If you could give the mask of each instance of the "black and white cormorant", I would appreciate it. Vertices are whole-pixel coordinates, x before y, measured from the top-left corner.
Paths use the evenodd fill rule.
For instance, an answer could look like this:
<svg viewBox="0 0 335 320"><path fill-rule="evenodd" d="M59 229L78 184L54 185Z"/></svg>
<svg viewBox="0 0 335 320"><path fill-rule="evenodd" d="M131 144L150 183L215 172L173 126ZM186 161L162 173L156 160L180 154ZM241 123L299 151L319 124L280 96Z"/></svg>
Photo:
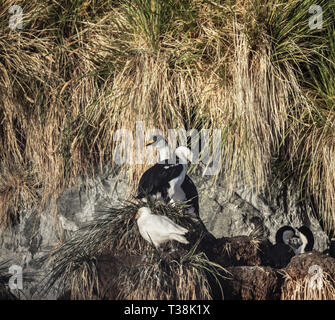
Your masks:
<svg viewBox="0 0 335 320"><path fill-rule="evenodd" d="M276 232L275 243L270 250L269 259L270 257L270 265L276 268L282 268L286 266L290 262L291 258L295 255L295 250L291 246L289 241L293 238L297 236L293 227L287 226L283 226Z"/></svg>
<svg viewBox="0 0 335 320"><path fill-rule="evenodd" d="M193 182L186 173L187 169L187 160L191 161L194 160L192 152L186 146L181 146L176 149L174 154L185 163L173 164L169 163L169 159L172 159L172 153L166 140L161 135L154 135L146 145L147 146L151 145L157 148L159 155L159 163L157 163L144 172L139 182L137 199L146 199L147 197L151 200L161 200L166 203L178 201L186 202L190 206L187 212L199 216L198 192Z"/></svg>

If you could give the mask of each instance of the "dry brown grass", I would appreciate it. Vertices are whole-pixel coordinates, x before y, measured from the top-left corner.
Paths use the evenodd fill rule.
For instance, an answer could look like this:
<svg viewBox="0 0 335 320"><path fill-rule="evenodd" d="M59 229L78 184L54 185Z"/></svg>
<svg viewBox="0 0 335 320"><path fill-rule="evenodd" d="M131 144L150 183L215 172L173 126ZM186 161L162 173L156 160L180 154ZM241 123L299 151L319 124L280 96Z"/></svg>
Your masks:
<svg viewBox="0 0 335 320"><path fill-rule="evenodd" d="M304 279L293 279L288 273L284 273L284 282L282 286L281 300L335 300L335 283L333 278L327 273L323 272L322 276L322 280L323 284L321 288L316 287L312 288L310 284L311 282L311 275L307 275Z"/></svg>
<svg viewBox="0 0 335 320"><path fill-rule="evenodd" d="M65 292L70 292L70 300L94 300L98 298L99 294L99 282L98 273L96 268L95 261L92 259L87 260L83 259L79 265L75 265L71 263L67 266L67 268L58 281L65 284L65 283L70 284L66 289L70 289Z"/></svg>
<svg viewBox="0 0 335 320"><path fill-rule="evenodd" d="M193 248L189 253L178 253L174 258L168 254L164 257L159 253L154 252L146 258L143 264L134 267L126 268L119 274L120 288L119 298L133 300L210 300L213 298L211 285L208 277L212 277L213 281L221 290L221 294L223 294L220 284L220 280L222 273L225 269L209 260L203 253L195 253Z"/></svg>
<svg viewBox="0 0 335 320"><path fill-rule="evenodd" d="M7 226L19 221L19 209L28 209L37 204L39 199L36 182L34 174L28 170L24 170L24 168L16 168L15 165L2 162L3 166L0 175L0 211L4 213L0 215L0 224Z"/></svg>
<svg viewBox="0 0 335 320"><path fill-rule="evenodd" d="M320 92L311 90L306 94L306 84L301 80L310 77L306 69L315 63L317 50L327 46L327 38L308 29L308 17L305 13L312 1L232 1L228 3L217 1L184 0L160 2L153 0L115 2L102 0L45 2L40 0L26 1L4 0L0 6L0 17L2 32L0 36L0 166L6 168L6 163L11 162L16 171L11 175L16 177L10 188L6 186L10 180L1 182L2 198L9 202L3 206L1 222L11 221L5 217L17 212L20 197L29 205L35 205L37 189L39 194L38 203L40 207L56 199L65 188L77 183L79 176L89 177L102 171L106 163L116 166L113 160L115 149L119 142L114 140L116 129L130 129L135 139L135 121L144 120L145 129L158 128L165 134L170 128L198 129L221 130L221 171L231 192L237 183L247 184L261 191L267 187L269 174L278 174L272 164L274 159L296 173L301 184L309 184L309 194L316 194L320 211L333 223L334 191L334 171L331 165L333 148L331 123L333 116L331 111L322 110L325 120L316 126L315 116L318 106ZM24 16L24 29L11 32L8 26L8 8L14 4L22 5ZM121 171L126 172L134 192L140 176L149 165L123 164ZM308 159L316 156L317 160L309 164ZM321 3L326 10L331 4Z"/></svg>

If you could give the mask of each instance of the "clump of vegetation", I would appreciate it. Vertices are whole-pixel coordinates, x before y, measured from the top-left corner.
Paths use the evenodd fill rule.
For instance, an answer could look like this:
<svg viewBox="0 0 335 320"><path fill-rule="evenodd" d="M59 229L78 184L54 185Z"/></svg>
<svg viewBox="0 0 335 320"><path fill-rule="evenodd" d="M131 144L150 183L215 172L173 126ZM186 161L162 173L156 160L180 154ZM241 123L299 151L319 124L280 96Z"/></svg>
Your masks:
<svg viewBox="0 0 335 320"><path fill-rule="evenodd" d="M171 254L156 252L156 248L142 238L136 225L135 216L139 208L149 205L154 213L168 216L172 220L188 229L190 233L197 233L201 239L202 226L196 218L183 212L185 204L165 205L158 203L126 202L119 208L108 208L101 212L102 216L80 229L67 241L49 255L44 257L41 261L50 263L50 272L45 280L43 290L46 292L57 285L61 294L69 292L72 299L83 299L104 298L99 295L100 287L104 285L99 282L99 257L103 255L116 256L122 255L137 256L144 255L148 257L137 266L125 269L122 274L123 280L117 280L121 289L123 298L127 297L126 291L129 286L129 281L134 281L139 290L137 294L137 298L146 299L143 286L134 277L144 278L140 274L144 269L153 268L162 275L152 278L148 276L147 281L167 281L167 267L171 279L167 289L161 294L167 297L173 293L165 291L168 290L175 290L180 298L210 297L207 277L207 273L218 276L220 267L211 261L201 252L196 252L197 245L187 252L178 250L177 259L171 259ZM190 281L188 286L194 286L191 291L182 285L186 281ZM118 277L117 271L115 275L110 273L110 277ZM203 291L199 292L201 285L205 285ZM181 245L176 245L179 250ZM105 292L104 288L101 292Z"/></svg>
<svg viewBox="0 0 335 320"><path fill-rule="evenodd" d="M223 299L223 292L220 281L225 271L221 266L209 260L203 252L196 253L197 243L189 252L178 254L174 258L170 256L163 256L158 252L153 252L148 256L143 264L123 269L119 276L120 285L121 289L119 295L120 299L151 300L209 300L213 298L212 286L217 286L221 291L221 296Z"/></svg>
<svg viewBox="0 0 335 320"><path fill-rule="evenodd" d="M199 220L192 215L184 212L185 206L183 203L179 203L164 205L157 202L136 202L128 201L118 208L112 207L107 207L99 212L102 216L86 224L72 237L70 242L63 244L60 248L55 251L55 255L60 250L63 256L66 252L68 257L72 256L73 250L77 251L80 247L83 252L92 253L101 253L105 251L125 250L131 254L137 254L152 246L140 236L136 223L135 216L139 208L149 206L154 214L166 215L176 223L182 225L191 232L197 231L201 232L203 227Z"/></svg>
<svg viewBox="0 0 335 320"><path fill-rule="evenodd" d="M284 272L284 282L282 287L281 300L334 300L335 296L335 283L333 279L327 272L323 272L320 276L321 278L316 281L312 279L313 275L309 274L304 277L299 279L291 277L288 273Z"/></svg>

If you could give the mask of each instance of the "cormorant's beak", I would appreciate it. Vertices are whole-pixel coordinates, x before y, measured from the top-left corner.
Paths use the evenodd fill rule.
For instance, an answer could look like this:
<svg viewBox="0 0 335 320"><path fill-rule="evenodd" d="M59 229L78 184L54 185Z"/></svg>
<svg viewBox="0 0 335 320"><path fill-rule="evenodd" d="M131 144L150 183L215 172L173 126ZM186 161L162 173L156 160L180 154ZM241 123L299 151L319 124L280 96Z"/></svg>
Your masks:
<svg viewBox="0 0 335 320"><path fill-rule="evenodd" d="M139 218L140 214L138 210L135 216L135 220Z"/></svg>
<svg viewBox="0 0 335 320"><path fill-rule="evenodd" d="M149 146L155 142L155 140L151 140L147 142L146 146Z"/></svg>

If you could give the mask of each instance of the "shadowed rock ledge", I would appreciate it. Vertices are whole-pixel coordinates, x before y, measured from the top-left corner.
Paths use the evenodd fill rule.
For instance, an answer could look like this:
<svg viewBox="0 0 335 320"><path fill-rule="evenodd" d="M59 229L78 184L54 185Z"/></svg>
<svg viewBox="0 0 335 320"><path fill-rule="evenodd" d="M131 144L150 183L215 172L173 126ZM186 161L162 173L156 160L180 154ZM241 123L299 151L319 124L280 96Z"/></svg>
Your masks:
<svg viewBox="0 0 335 320"><path fill-rule="evenodd" d="M313 231L315 238L315 250L322 252L328 247L328 237L321 227L318 221L314 218L310 207L302 206L298 195L293 186L286 186L279 184L273 184L273 193L266 195L257 193L253 190L240 187L229 197L223 182L214 184L210 178L195 174L191 176L198 189L200 201L200 216L207 229L217 240L204 249L209 258L230 270L236 280L231 287L231 298L260 298L269 299L278 297L278 293L270 293L271 290L276 292L279 282L274 278L279 274L267 268L268 264L265 252L269 245L274 242L275 233L280 226L287 224L296 227L307 225ZM22 210L20 222L11 230L5 230L0 236L0 254L2 260L8 260L23 267L24 272L48 273L44 266L38 263L38 259L46 254L57 245L65 240L85 223L93 220L101 215L101 211L107 205L116 207L125 200L130 190L126 177L117 177L109 172L78 186L68 189L57 199L56 206L51 204L40 212L36 210ZM264 278L265 274L269 275L270 283L264 284L264 295L259 294L257 290L252 293L243 289L238 289L237 283L242 283L245 288L249 285L244 284L250 276L260 282ZM38 292L39 280L29 283L23 289L25 297L29 299L53 299L57 298L57 293L52 292L47 296L40 296ZM256 231L259 237L265 240L257 244L250 235ZM259 269L254 266L266 266ZM252 283L250 287L255 287L256 283Z"/></svg>

